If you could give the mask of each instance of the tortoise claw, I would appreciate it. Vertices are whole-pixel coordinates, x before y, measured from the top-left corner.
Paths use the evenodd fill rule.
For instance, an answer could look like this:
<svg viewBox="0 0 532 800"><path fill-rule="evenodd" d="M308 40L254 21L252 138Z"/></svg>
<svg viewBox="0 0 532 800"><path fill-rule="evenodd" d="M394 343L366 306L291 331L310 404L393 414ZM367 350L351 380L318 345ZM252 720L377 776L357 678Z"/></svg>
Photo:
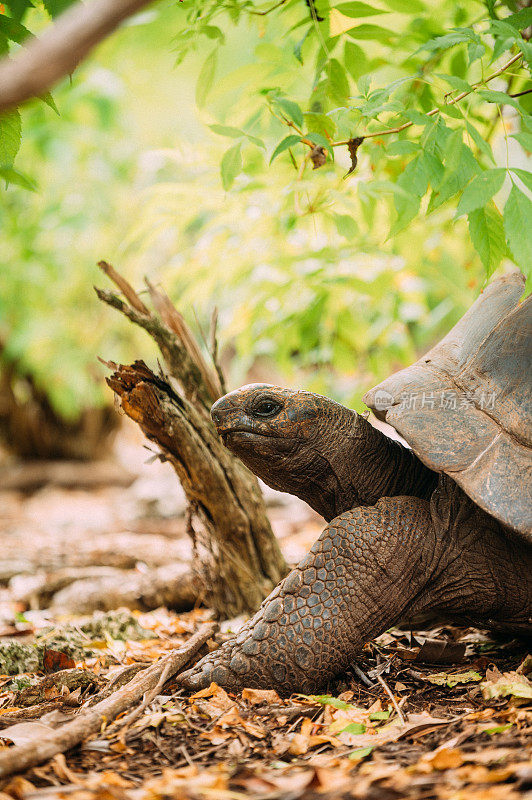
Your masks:
<svg viewBox="0 0 532 800"><path fill-rule="evenodd" d="M213 682L227 689L239 689L252 684L252 675L250 674L246 682L246 673L252 673L251 665L237 652L233 655L233 651L239 650L233 639L222 646L219 650L204 657L192 668L178 676L178 683L189 689L197 691L207 687ZM230 665L241 664L241 670L245 668L245 673L237 674L232 670Z"/></svg>

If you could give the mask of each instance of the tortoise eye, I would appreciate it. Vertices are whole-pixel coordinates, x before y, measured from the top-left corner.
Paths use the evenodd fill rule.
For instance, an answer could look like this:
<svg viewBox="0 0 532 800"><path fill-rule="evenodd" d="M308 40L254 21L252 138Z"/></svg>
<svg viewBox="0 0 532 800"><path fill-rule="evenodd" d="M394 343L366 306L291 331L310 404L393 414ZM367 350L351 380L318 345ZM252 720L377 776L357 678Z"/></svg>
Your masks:
<svg viewBox="0 0 532 800"><path fill-rule="evenodd" d="M276 401L272 400L262 400L254 409L254 414L257 416L268 418L276 415L282 407L281 404Z"/></svg>

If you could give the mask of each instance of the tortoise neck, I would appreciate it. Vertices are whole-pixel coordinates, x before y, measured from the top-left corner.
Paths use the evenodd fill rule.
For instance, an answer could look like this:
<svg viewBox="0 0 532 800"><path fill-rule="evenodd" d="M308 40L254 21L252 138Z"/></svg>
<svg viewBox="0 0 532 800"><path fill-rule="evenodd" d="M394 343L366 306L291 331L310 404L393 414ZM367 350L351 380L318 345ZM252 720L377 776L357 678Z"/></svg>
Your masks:
<svg viewBox="0 0 532 800"><path fill-rule="evenodd" d="M328 521L348 510L361 506L373 506L381 497L412 496L427 500L437 486L438 475L424 465L412 451L388 437L355 412L345 409L350 417L339 420L341 435L336 438L325 454L322 450L318 455L316 472L298 495Z"/></svg>

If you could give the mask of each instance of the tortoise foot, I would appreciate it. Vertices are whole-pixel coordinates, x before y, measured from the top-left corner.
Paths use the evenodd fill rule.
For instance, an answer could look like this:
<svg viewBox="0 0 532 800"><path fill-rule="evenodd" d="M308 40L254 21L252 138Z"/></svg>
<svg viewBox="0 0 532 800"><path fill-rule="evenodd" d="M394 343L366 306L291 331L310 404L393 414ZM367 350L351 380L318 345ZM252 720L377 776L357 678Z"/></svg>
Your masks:
<svg viewBox="0 0 532 800"><path fill-rule="evenodd" d="M313 558L310 554L303 563L285 578L265 601L255 616L243 626L239 633L216 651L206 656L193 668L180 676L180 682L188 688L196 690L207 687L212 681L227 689L238 690L245 687L258 688L274 688L282 692L309 691L325 680L329 672L326 662L334 660L332 643L328 640L333 631L332 616L329 608L325 608L316 588L325 593L324 587L314 585L317 581L315 567L309 566Z"/></svg>
<svg viewBox="0 0 532 800"><path fill-rule="evenodd" d="M274 688L280 692L314 691L347 668L368 636L383 629L382 622L387 621L387 607L379 608L378 598L381 588L371 585L376 577L382 585L382 577L368 564L369 544L374 548L376 534L389 531L383 524L382 512L372 509L355 509L339 516L327 526L306 557L276 588L264 602L255 616L245 624L238 634L216 651L206 656L193 668L180 676L180 683L196 691L214 682L227 689L256 688ZM365 623L368 611L372 621L369 629ZM370 597L365 597L365 589L372 592Z"/></svg>

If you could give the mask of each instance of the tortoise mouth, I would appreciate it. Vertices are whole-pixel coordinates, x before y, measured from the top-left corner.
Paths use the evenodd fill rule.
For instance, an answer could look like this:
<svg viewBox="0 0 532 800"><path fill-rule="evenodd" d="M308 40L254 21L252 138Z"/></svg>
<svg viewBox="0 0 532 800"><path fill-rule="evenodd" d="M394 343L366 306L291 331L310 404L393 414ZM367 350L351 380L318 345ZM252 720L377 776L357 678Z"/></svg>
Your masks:
<svg viewBox="0 0 532 800"><path fill-rule="evenodd" d="M250 428L241 427L239 428L235 428L220 430L218 432L225 446L234 441L248 441L257 438L277 438L270 434L250 429Z"/></svg>

